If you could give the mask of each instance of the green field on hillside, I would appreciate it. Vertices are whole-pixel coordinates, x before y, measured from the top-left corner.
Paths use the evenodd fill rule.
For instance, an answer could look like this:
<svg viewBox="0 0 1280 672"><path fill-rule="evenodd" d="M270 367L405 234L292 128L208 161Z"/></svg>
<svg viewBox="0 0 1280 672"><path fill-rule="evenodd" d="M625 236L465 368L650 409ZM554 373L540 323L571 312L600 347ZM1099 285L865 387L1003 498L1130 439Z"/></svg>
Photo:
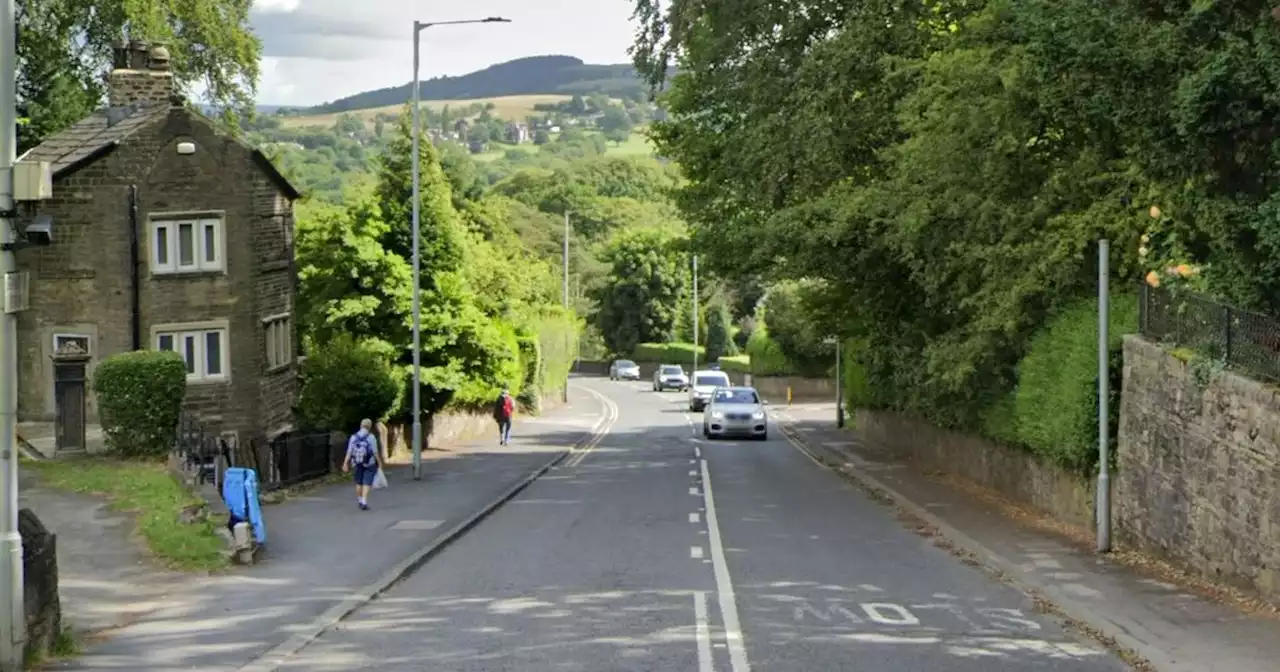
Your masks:
<svg viewBox="0 0 1280 672"><path fill-rule="evenodd" d="M541 114L533 109L540 104L554 104L571 100L572 96L553 94L534 94L478 99L441 100L428 100L422 101L423 106L438 111L448 106L453 110L465 109L475 103L493 103L495 107L491 114L499 119L523 121L526 117ZM342 115L349 114L354 116L371 125L379 114L398 116L405 108L405 104L399 104L337 113L329 113L310 115L288 116L281 118L282 126L287 128L310 127L332 127Z"/></svg>

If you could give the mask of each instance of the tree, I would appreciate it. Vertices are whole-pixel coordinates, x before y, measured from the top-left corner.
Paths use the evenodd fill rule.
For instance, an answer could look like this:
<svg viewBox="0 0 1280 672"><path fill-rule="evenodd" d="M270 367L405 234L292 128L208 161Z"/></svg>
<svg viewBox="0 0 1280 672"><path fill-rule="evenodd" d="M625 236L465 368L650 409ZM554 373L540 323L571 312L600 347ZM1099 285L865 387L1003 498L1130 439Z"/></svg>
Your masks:
<svg viewBox="0 0 1280 672"><path fill-rule="evenodd" d="M112 47L125 35L162 43L169 49L176 80L185 90L200 84L205 92L205 101L232 114L227 117L252 114L262 46L249 25L250 4L228 0L195 0L184 3L141 2L106 5L65 0L36 0L19 4L17 16L19 73L17 85L19 116L27 120L19 128L19 152L86 116L101 104L106 92L100 75L112 60Z"/></svg>
<svg viewBox="0 0 1280 672"><path fill-rule="evenodd" d="M348 334L341 334L312 350L302 367L302 384L298 407L303 420L312 428L351 432L355 430L363 419L383 420L388 418L402 392L403 381L387 359L385 350L379 347L371 347Z"/></svg>
<svg viewBox="0 0 1280 672"><path fill-rule="evenodd" d="M716 297L707 307L706 312L707 335L705 347L707 361L714 362L724 356L737 354L737 348L731 336L731 329L732 323L729 309L725 302L720 297Z"/></svg>
<svg viewBox="0 0 1280 672"><path fill-rule="evenodd" d="M612 141L616 137L622 137L624 142L629 134L634 124L631 118L624 109L614 106L607 109L602 116L599 122L600 127Z"/></svg>
<svg viewBox="0 0 1280 672"><path fill-rule="evenodd" d="M541 128L534 132L533 140L534 144L539 146L547 144L551 139L549 133L544 129Z"/></svg>
<svg viewBox="0 0 1280 672"><path fill-rule="evenodd" d="M412 289L411 269L404 258L387 250L382 243L392 229L384 219L370 185L348 189L348 206L342 207L321 203L307 203L300 207L297 218L296 257L299 279L298 302L299 323L304 334L317 343L329 343L344 334L362 341L380 341L393 350L407 342Z"/></svg>
<svg viewBox="0 0 1280 672"><path fill-rule="evenodd" d="M630 353L640 342L670 341L678 310L685 302L688 277L687 257L682 250L684 240L671 232L659 229L635 229L619 233L609 244L602 257L610 267L608 278L593 294L598 306L595 320L609 349L616 353Z"/></svg>
<svg viewBox="0 0 1280 672"><path fill-rule="evenodd" d="M584 115L587 111L587 107L586 103L581 95L574 94L571 99L568 108L569 113L574 116L579 116Z"/></svg>

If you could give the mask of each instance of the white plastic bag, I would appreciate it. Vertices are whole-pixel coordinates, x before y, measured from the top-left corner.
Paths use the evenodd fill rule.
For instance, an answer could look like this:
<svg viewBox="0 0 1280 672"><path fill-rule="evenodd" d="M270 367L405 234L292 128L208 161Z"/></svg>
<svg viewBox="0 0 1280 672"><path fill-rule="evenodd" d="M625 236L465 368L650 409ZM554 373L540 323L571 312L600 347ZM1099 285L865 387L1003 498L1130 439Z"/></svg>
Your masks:
<svg viewBox="0 0 1280 672"><path fill-rule="evenodd" d="M382 489L388 487L388 482L383 469L379 467L372 485L372 488L377 489Z"/></svg>

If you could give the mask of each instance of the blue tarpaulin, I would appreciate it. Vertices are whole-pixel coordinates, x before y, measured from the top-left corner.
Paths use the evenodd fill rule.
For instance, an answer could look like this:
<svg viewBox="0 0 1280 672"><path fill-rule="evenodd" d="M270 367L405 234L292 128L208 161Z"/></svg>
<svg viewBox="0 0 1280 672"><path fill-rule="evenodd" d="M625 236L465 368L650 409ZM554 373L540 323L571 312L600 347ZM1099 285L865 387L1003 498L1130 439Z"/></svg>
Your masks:
<svg viewBox="0 0 1280 672"><path fill-rule="evenodd" d="M266 531L260 508L257 476L255 470L250 468L233 467L227 469L224 475L222 494L225 503L232 517L232 521L246 521L251 525L256 542L261 545L266 543Z"/></svg>

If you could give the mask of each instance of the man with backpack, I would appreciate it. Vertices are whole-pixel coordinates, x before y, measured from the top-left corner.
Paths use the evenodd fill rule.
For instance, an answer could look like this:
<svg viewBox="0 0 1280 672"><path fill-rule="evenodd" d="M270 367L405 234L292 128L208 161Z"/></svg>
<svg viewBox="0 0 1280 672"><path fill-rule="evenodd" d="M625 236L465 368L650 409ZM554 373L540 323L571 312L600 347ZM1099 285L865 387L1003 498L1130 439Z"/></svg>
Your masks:
<svg viewBox="0 0 1280 672"><path fill-rule="evenodd" d="M512 419L514 412L514 400L510 395L508 389L503 389L495 403L494 414L495 419L498 423L500 435L500 445L505 445L509 444Z"/></svg>
<svg viewBox="0 0 1280 672"><path fill-rule="evenodd" d="M381 467L377 438L372 433L373 422L369 419L361 420L360 429L350 437L342 468L344 474L353 469L358 505L363 510L368 510L368 495Z"/></svg>

